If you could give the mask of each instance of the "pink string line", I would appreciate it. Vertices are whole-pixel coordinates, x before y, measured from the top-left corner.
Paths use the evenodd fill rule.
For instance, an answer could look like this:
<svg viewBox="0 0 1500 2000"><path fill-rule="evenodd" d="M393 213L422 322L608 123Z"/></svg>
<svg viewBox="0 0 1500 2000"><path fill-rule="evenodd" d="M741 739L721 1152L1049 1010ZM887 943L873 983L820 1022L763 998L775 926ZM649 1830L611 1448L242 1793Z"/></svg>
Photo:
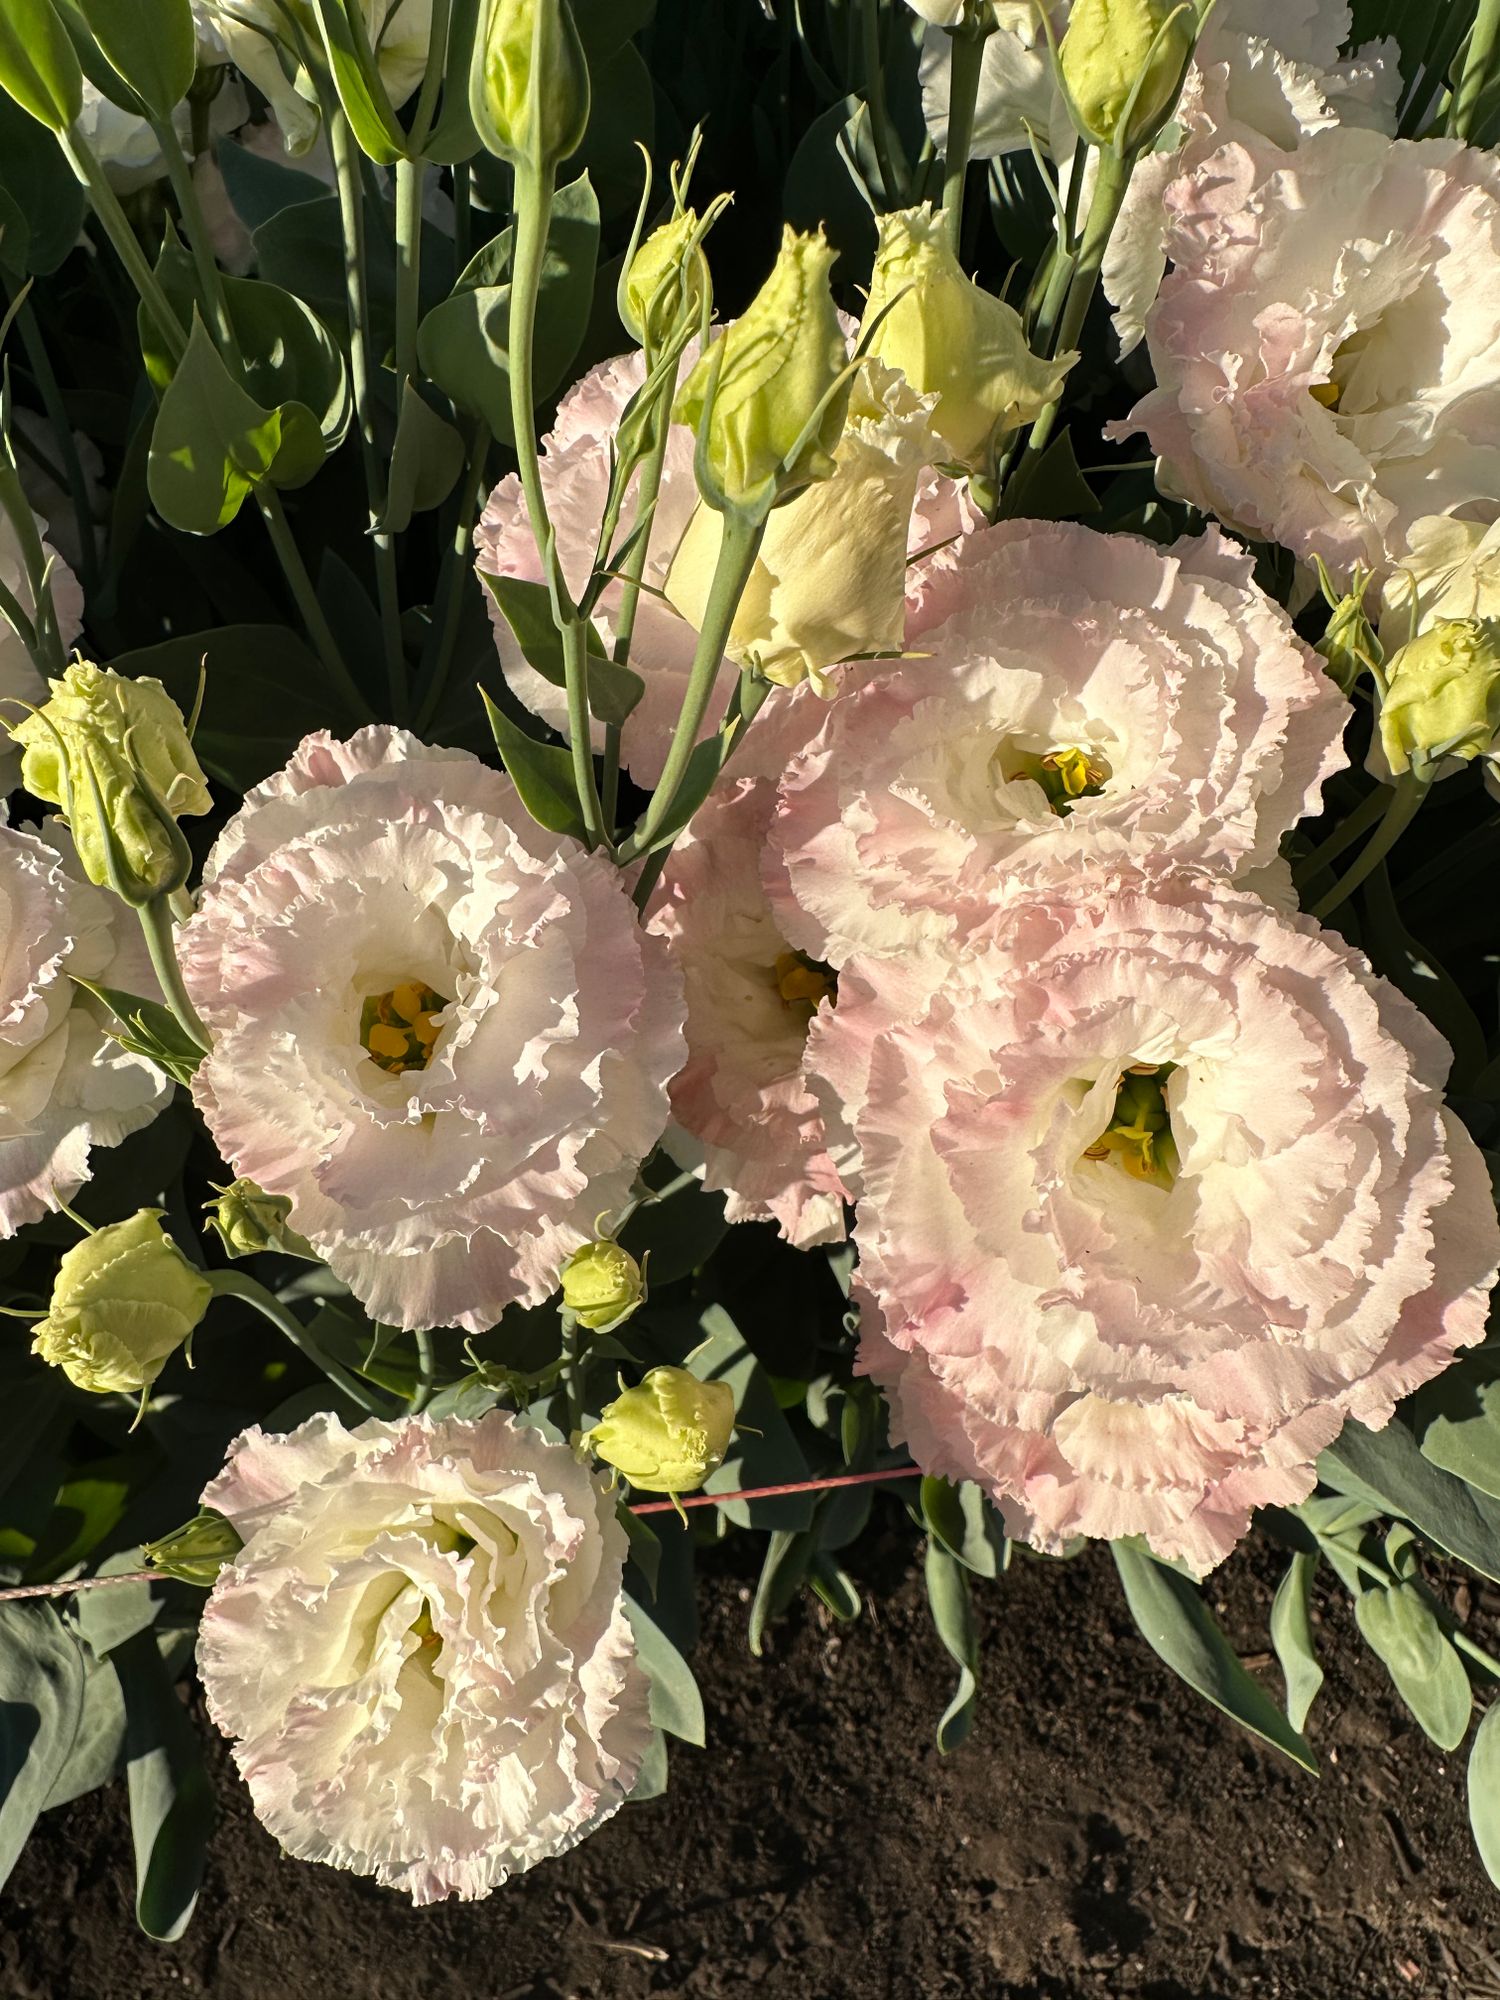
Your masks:
<svg viewBox="0 0 1500 2000"><path fill-rule="evenodd" d="M679 1504L685 1508L719 1505L732 1501L770 1498L895 1480L918 1475L921 1469L913 1465L886 1470L842 1475L836 1477L683 1497ZM0 1602L52 1597L128 1583L152 1583L164 1581L163 1572L155 1570L80 1578L75 1580L0 1589ZM633 1505L629 1510L638 1516L675 1511L679 1503L669 1499Z"/></svg>

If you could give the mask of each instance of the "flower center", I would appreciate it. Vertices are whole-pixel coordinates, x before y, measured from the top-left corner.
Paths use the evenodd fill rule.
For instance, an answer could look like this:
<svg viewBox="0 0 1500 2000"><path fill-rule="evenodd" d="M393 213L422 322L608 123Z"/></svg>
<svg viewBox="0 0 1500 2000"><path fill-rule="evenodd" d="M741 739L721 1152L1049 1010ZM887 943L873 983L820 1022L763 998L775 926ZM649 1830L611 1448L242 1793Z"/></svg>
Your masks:
<svg viewBox="0 0 1500 2000"><path fill-rule="evenodd" d="M1101 796L1112 773L1109 764L1096 752L1089 752L1077 746L1066 746L1042 753L1023 752L1007 746L994 759L1003 783L1027 778L1040 786L1054 815L1066 818L1079 798Z"/></svg>
<svg viewBox="0 0 1500 2000"><path fill-rule="evenodd" d="M1315 401L1332 412L1338 412L1352 372L1362 356L1375 329L1371 327L1356 332L1341 342L1335 351L1330 364L1330 379L1311 386L1309 393Z"/></svg>
<svg viewBox="0 0 1500 2000"><path fill-rule="evenodd" d="M836 992L836 975L830 967L798 951L784 951L775 960L773 978L784 1007L809 1021L824 999L833 1000Z"/></svg>
<svg viewBox="0 0 1500 2000"><path fill-rule="evenodd" d="M449 1004L445 998L423 983L405 980L382 994L368 996L361 1005L360 1039L372 1061L389 1074L396 1075L427 1066L439 1031L435 1017Z"/></svg>
<svg viewBox="0 0 1500 2000"><path fill-rule="evenodd" d="M1111 1161L1133 1177L1167 1189L1175 1183L1178 1161L1165 1094L1166 1081L1177 1066L1168 1062L1158 1065L1131 1065L1120 1075L1114 1108L1109 1124L1082 1157L1092 1161Z"/></svg>

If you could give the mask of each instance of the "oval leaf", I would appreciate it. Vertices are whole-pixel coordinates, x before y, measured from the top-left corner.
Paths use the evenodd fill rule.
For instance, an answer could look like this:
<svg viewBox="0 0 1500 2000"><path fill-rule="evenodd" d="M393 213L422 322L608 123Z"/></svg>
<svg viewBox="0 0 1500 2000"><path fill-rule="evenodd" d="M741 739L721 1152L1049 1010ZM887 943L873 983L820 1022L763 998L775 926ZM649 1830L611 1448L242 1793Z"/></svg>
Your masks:
<svg viewBox="0 0 1500 2000"><path fill-rule="evenodd" d="M1294 1555L1274 1598L1270 1618L1270 1635L1287 1687L1286 1711L1294 1729L1301 1731L1325 1677L1316 1653L1309 1611L1311 1586L1318 1567L1318 1556L1299 1551Z"/></svg>
<svg viewBox="0 0 1500 2000"><path fill-rule="evenodd" d="M193 83L197 57L195 25L190 0L76 0L100 49L121 77L158 118L169 119Z"/></svg>
<svg viewBox="0 0 1500 2000"><path fill-rule="evenodd" d="M1178 1675L1214 1705L1310 1772L1317 1772L1317 1761L1302 1737L1263 1688L1245 1670L1193 1582L1129 1541L1110 1544L1131 1613L1147 1642Z"/></svg>

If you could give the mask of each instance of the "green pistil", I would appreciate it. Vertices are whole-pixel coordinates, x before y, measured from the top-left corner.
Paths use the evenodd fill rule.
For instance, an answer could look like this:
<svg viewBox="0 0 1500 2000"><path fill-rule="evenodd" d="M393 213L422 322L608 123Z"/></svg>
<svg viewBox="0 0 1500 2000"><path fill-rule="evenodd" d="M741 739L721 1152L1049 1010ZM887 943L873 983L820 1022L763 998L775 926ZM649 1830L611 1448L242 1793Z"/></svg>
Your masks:
<svg viewBox="0 0 1500 2000"><path fill-rule="evenodd" d="M1164 1087L1176 1064L1132 1065L1120 1075L1114 1109L1109 1124L1083 1156L1092 1161L1112 1160L1133 1177L1167 1189L1175 1183L1178 1161Z"/></svg>

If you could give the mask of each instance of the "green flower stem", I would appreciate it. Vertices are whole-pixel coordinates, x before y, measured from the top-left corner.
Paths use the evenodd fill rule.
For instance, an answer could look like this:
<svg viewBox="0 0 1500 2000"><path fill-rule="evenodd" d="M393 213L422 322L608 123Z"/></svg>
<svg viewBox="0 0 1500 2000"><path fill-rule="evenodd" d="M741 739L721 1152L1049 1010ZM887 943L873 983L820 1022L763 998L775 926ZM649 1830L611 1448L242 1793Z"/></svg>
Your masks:
<svg viewBox="0 0 1500 2000"><path fill-rule="evenodd" d="M339 1388L372 1416L388 1420L393 1414L366 1384L325 1351L306 1326L264 1286L237 1270L225 1269L206 1273L208 1281L215 1295L237 1298L249 1304L282 1333Z"/></svg>
<svg viewBox="0 0 1500 2000"><path fill-rule="evenodd" d="M452 198L454 213L455 264L461 272L470 260L471 228L471 182L468 164L460 161L451 168Z"/></svg>
<svg viewBox="0 0 1500 2000"><path fill-rule="evenodd" d="M474 522L485 491L487 460L492 435L487 424L479 419L474 429L465 470L458 490L453 530L443 554L433 606L441 606L440 623L433 627L433 653L429 680L414 726L419 736L429 726L440 705L450 675L465 591L481 588L472 572L472 537Z"/></svg>
<svg viewBox="0 0 1500 2000"><path fill-rule="evenodd" d="M416 352L420 281L422 172L421 163L402 158L395 165L397 256L395 362L402 397L417 374Z"/></svg>
<svg viewBox="0 0 1500 2000"><path fill-rule="evenodd" d="M1386 811L1378 827L1349 869L1326 895L1317 902L1309 913L1317 921L1325 921L1373 871L1392 849L1426 798L1429 786L1408 772L1401 777L1390 794Z"/></svg>
<svg viewBox="0 0 1500 2000"><path fill-rule="evenodd" d="M1449 106L1447 128L1450 135L1468 143L1484 95L1496 66L1497 53L1500 49L1500 0L1480 0L1465 52L1462 71Z"/></svg>
<svg viewBox="0 0 1500 2000"><path fill-rule="evenodd" d="M431 133L447 63L451 0L433 0L428 40L429 52L426 68L409 129L409 143L413 157L420 162Z"/></svg>
<svg viewBox="0 0 1500 2000"><path fill-rule="evenodd" d="M898 187L890 141L889 113L885 93L880 28L880 0L860 0L863 81L885 206L896 204L903 190Z"/></svg>
<svg viewBox="0 0 1500 2000"><path fill-rule="evenodd" d="M1101 150L1089 210L1050 353L1054 356L1077 346L1097 285L1107 245L1125 197L1134 163L1108 150ZM1050 439L1061 405L1061 395L1045 407L1037 419L1015 469L1017 474L1025 472L1041 455Z"/></svg>
<svg viewBox="0 0 1500 2000"><path fill-rule="evenodd" d="M406 715L407 697L393 541L381 526L386 507L386 488L378 449L368 299L363 200L357 151L347 119L335 105L325 104L324 117L330 140L344 235L346 300L349 321L351 378L366 483L370 534L373 541L380 623L391 702L398 719Z"/></svg>
<svg viewBox="0 0 1500 2000"><path fill-rule="evenodd" d="M59 136L59 142L79 178L85 182L94 211L153 320L175 365L186 350L186 335L93 151L76 127L70 133Z"/></svg>
<svg viewBox="0 0 1500 2000"><path fill-rule="evenodd" d="M17 322L27 357L62 459L64 475L75 515L82 554L82 581L86 599L92 597L99 582L99 555L88 490L63 395L28 297L21 297L17 310Z"/></svg>
<svg viewBox="0 0 1500 2000"><path fill-rule="evenodd" d="M1466 1654L1494 1679L1500 1682L1500 1661L1469 1638L1461 1629L1449 1629L1450 1640L1459 1651Z"/></svg>
<svg viewBox="0 0 1500 2000"><path fill-rule="evenodd" d="M968 29L948 29L950 46L948 135L945 153L942 203L949 239L956 255L960 249L964 196L985 38L984 34Z"/></svg>
<svg viewBox="0 0 1500 2000"><path fill-rule="evenodd" d="M148 119L167 168L168 178L179 207L201 291L210 312L215 339L222 357L233 369L239 362L238 342L228 310L227 297L189 165L171 120L152 116Z"/></svg>
<svg viewBox="0 0 1500 2000"><path fill-rule="evenodd" d="M435 1389L434 1368L434 1356L431 1330L423 1328L415 1331L415 1340L418 1369L417 1381L409 1402L409 1409L412 1414L420 1413L431 1399Z"/></svg>
<svg viewBox="0 0 1500 2000"><path fill-rule="evenodd" d="M8 457L0 453L0 510L7 518L20 546L25 572L33 596L34 616L28 617L9 589L0 601L0 608L27 646L39 671L45 676L61 675L66 668L66 654L57 623L48 574L48 560L36 519L16 471Z"/></svg>
<svg viewBox="0 0 1500 2000"><path fill-rule="evenodd" d="M284 575L305 626L329 672L360 722L374 720L374 712L351 675L338 643L324 613L275 489L264 484L255 489L256 502Z"/></svg>
<svg viewBox="0 0 1500 2000"><path fill-rule="evenodd" d="M508 331L511 417L519 473L532 533L549 571L556 620L563 649L570 753L587 845L595 849L605 841L603 811L594 769L586 676L586 629L569 596L556 553L548 511L540 480L534 411L533 360L535 317L555 183L555 168L524 161L516 166L513 214L514 244Z"/></svg>
<svg viewBox="0 0 1500 2000"><path fill-rule="evenodd" d="M619 574L622 586L613 651L615 663L628 666L650 540L650 530L631 544ZM667 396L657 415L656 433L642 468L633 521L636 529L645 518L654 517L669 436L671 395ZM613 834L616 820L621 762L622 729L616 724L606 725L603 785L603 811L606 828Z"/></svg>
<svg viewBox="0 0 1500 2000"><path fill-rule="evenodd" d="M565 1308L561 1312L562 1342L562 1358L561 1379L566 1401L568 1431L571 1438L581 1431L583 1414L583 1383L581 1378L579 1329L576 1315Z"/></svg>
<svg viewBox="0 0 1500 2000"><path fill-rule="evenodd" d="M194 1007L184 985L173 939L174 920L167 897L157 897L138 907L138 913L151 961L166 1004L182 1029L206 1054L211 1047L211 1038Z"/></svg>
<svg viewBox="0 0 1500 2000"><path fill-rule="evenodd" d="M619 852L622 863L648 852L669 816L700 733L737 610L765 533L767 513L756 518L735 511L723 515L723 533L685 696L661 776L645 815Z"/></svg>
<svg viewBox="0 0 1500 2000"><path fill-rule="evenodd" d="M1386 788L1378 786L1361 800L1327 837L1296 865L1293 872L1299 887L1308 883L1351 845L1375 826L1389 808L1390 800Z"/></svg>

